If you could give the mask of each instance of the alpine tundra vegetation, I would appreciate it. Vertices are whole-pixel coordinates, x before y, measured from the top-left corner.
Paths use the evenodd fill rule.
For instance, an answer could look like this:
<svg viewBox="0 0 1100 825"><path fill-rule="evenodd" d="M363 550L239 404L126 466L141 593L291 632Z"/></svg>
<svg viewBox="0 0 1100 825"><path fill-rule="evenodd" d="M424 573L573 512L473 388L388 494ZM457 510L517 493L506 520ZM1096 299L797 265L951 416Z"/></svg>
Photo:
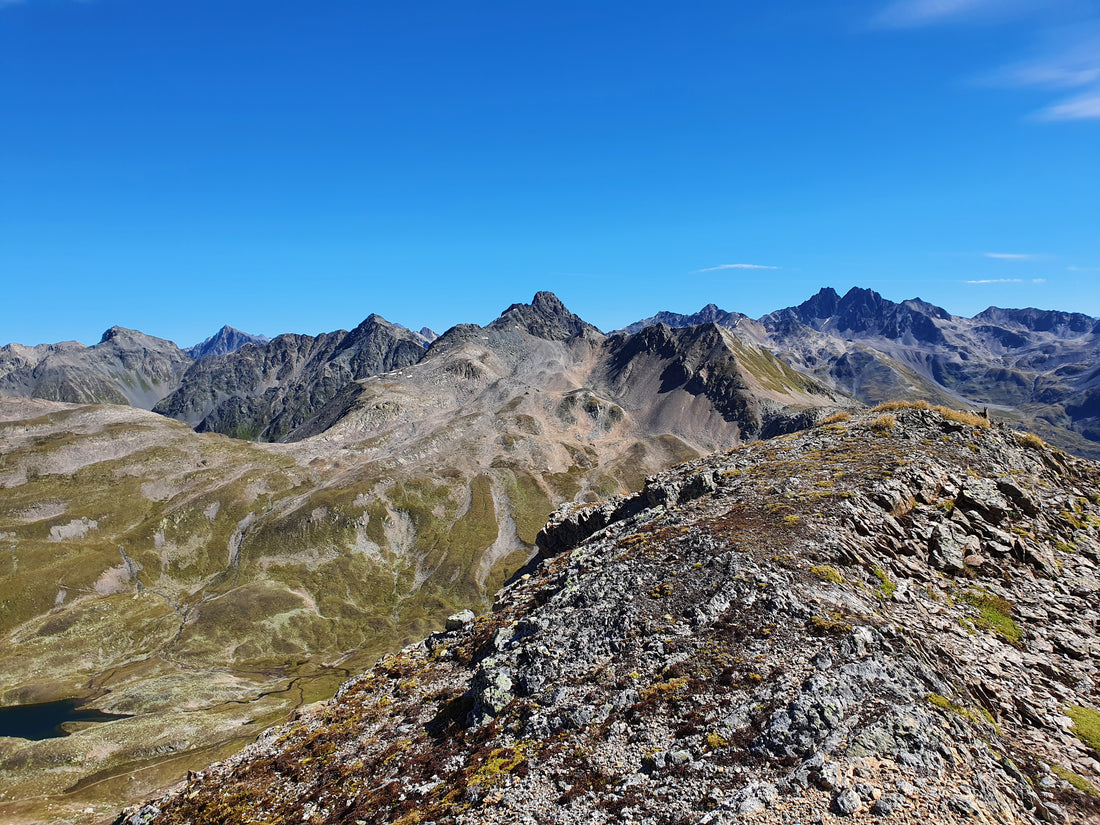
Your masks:
<svg viewBox="0 0 1100 825"><path fill-rule="evenodd" d="M236 757L192 776L170 794L120 817L119 823L591 823L778 823L834 821L833 817L901 822L1078 823L1100 821L1100 767L1096 736L1100 662L1100 467L987 422L914 404L895 404L893 427L878 428L878 411L709 455L648 478L637 494L557 509L538 538L539 556L498 593L491 612L452 616L445 629L382 659L373 669L344 683L333 700L301 709L293 722L271 730Z"/></svg>

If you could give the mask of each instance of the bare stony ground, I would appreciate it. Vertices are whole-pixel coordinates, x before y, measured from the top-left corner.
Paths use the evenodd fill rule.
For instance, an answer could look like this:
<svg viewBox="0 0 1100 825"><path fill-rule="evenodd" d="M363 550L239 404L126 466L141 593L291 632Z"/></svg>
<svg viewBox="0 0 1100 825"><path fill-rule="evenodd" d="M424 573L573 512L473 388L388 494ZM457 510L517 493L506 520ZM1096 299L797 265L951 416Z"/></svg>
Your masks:
<svg viewBox="0 0 1100 825"><path fill-rule="evenodd" d="M1100 468L969 414L899 407L837 418L811 430L720 452L649 479L636 495L558 511L540 537L541 556L499 593L491 613L453 615L447 629L382 660L371 670L345 683L334 700L301 710L297 721L272 730L238 756L194 775L162 799L121 815L119 823L762 823L787 824L866 820L905 823L1100 823L1100 637Z"/></svg>

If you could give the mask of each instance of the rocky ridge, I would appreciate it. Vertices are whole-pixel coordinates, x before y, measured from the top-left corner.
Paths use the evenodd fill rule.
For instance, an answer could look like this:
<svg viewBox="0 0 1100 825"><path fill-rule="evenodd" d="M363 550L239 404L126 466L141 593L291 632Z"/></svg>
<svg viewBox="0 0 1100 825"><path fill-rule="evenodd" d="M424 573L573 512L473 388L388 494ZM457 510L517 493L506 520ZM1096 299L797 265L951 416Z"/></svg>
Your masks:
<svg viewBox="0 0 1100 825"><path fill-rule="evenodd" d="M351 381L414 364L424 355L424 337L372 314L350 333L342 330L317 336L283 334L268 342L250 344L220 355L202 358L189 368L174 391L154 408L157 412L186 422L200 432L216 432L252 440L276 441L305 422Z"/></svg>
<svg viewBox="0 0 1100 825"><path fill-rule="evenodd" d="M443 631L388 657L285 727L268 732L239 756L194 775L167 796L121 815L119 823L274 823L489 822L788 823L869 817L897 823L1100 823L1100 606L1100 468L975 415L897 404L858 415L839 414L812 429L720 452L649 478L637 494L557 511L539 537L540 556L498 594L491 613L456 613Z"/></svg>
<svg viewBox="0 0 1100 825"><path fill-rule="evenodd" d="M174 342L116 326L105 332L98 344L88 348L75 341L29 347L18 344L9 344L0 348L0 396L33 397L62 402L128 404L148 410L176 387L181 377L192 361Z"/></svg>
<svg viewBox="0 0 1100 825"><path fill-rule="evenodd" d="M1076 454L1100 459L1100 320L1076 313L1031 309L988 309L972 318L959 317L918 298L895 303L868 289L854 288L842 296L826 287L800 305L775 311L756 320L709 305L693 315L663 313L625 328L633 331L658 321L677 328L712 321L765 348L801 372L872 405L894 398L922 399L935 404L986 406L1005 421L1023 425Z"/></svg>

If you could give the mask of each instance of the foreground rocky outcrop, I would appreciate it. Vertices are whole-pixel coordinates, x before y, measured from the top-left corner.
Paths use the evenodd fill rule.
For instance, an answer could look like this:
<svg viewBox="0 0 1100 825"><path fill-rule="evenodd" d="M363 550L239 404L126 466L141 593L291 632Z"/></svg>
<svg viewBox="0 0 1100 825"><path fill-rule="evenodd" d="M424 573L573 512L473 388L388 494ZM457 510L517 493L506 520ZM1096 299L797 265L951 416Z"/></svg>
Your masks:
<svg viewBox="0 0 1100 825"><path fill-rule="evenodd" d="M650 823L805 823L864 817L900 822L1100 822L1100 687L1100 576L1100 468L972 415L899 407L833 419L814 429L717 453L649 479L637 495L557 511L539 538L540 557L503 589L487 615L455 614L444 631L389 657L284 728L271 730L239 756L194 775L166 797L119 816L119 823L643 822Z"/></svg>

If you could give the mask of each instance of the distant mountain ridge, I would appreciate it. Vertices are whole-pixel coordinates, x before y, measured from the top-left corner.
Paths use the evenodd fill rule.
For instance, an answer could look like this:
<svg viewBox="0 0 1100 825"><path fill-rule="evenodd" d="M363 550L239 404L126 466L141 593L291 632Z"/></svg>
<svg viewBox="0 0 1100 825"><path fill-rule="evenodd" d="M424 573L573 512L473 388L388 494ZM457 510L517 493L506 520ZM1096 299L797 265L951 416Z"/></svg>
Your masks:
<svg viewBox="0 0 1100 825"><path fill-rule="evenodd" d="M182 377L178 388L156 406L154 411L182 420L202 432L219 432L238 437L274 442L305 422L351 381L417 363L425 352L422 337L373 313L353 330L324 333L318 336L284 334L267 343L251 343L234 351L197 360Z"/></svg>
<svg viewBox="0 0 1100 825"><path fill-rule="evenodd" d="M842 296L828 286L797 306L778 310L756 320L709 305L698 313L687 315L665 312L623 328L632 331L658 321L673 326L689 326L709 318L755 341L800 371L872 405L894 398L991 408L995 413L1039 431L1044 437L1072 451L1098 458L1100 451L1100 320L1081 314L1050 310L988 308L972 318L959 317L918 298L896 303L869 289L853 288Z"/></svg>
<svg viewBox="0 0 1100 825"><path fill-rule="evenodd" d="M843 295L828 286L801 303L756 319L709 304L691 315L663 311L619 330L627 335L661 323L672 329L713 323L734 333L739 341L764 349L798 372L871 405L894 398L990 408L997 415L1032 428L1051 441L1079 454L1100 457L1100 319L1059 310L989 308L971 318L956 316L920 297L896 303L871 290L855 287ZM428 354L485 333L476 325L460 324L440 336L426 327L415 333L372 314L355 330L310 335L283 334L271 341L226 327L202 343L182 351L171 342L114 327L95 348L72 342L27 348L14 343L0 349L0 394L76 402L109 402L135 405L183 420L196 429L261 440L279 440L304 425L354 381L412 365ZM530 304L514 304L489 326L492 330L525 329L543 340L562 340L583 330L590 336L604 333L566 310L552 293L538 293Z"/></svg>
<svg viewBox="0 0 1100 825"><path fill-rule="evenodd" d="M0 395L30 397L76 403L102 403L125 404L148 409L173 390L192 360L172 342L116 326L107 330L96 345L89 347L74 341L29 347L14 343L0 347Z"/></svg>

